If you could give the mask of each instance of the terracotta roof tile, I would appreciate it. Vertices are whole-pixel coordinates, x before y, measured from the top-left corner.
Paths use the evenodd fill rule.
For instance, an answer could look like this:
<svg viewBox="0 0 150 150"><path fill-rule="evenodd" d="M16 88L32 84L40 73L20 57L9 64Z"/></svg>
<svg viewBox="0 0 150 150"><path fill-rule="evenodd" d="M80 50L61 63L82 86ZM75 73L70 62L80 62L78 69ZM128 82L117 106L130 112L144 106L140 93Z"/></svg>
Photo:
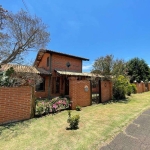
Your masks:
<svg viewBox="0 0 150 150"><path fill-rule="evenodd" d="M36 68L32 66L19 65L15 64L3 64L5 65L1 65L0 71L5 71L9 69L10 67L14 67L13 68L15 71L16 72L33 73L40 74L51 74L43 68Z"/></svg>

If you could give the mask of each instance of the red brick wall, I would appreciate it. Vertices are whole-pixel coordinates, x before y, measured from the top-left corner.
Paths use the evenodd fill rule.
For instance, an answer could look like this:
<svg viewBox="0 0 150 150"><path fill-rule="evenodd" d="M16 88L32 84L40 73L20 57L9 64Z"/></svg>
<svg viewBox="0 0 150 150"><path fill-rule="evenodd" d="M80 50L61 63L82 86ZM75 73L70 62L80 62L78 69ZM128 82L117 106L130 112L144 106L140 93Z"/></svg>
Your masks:
<svg viewBox="0 0 150 150"><path fill-rule="evenodd" d="M97 85L97 86L93 88L92 86L92 92L93 94L98 93L99 93L99 85Z"/></svg>
<svg viewBox="0 0 150 150"><path fill-rule="evenodd" d="M148 83L148 91L150 91L150 83Z"/></svg>
<svg viewBox="0 0 150 150"><path fill-rule="evenodd" d="M141 93L145 92L145 84L143 83L135 83L137 89L137 93Z"/></svg>
<svg viewBox="0 0 150 150"><path fill-rule="evenodd" d="M69 97L71 98L72 104L72 109L75 109L77 105L82 106L87 106L91 105L91 94L90 85L90 81L84 80L76 80L76 78L75 77L71 77L69 80ZM88 91L86 93L85 89L85 85L86 86L88 87Z"/></svg>
<svg viewBox="0 0 150 150"><path fill-rule="evenodd" d="M57 54L52 54L51 66L51 70L53 73L54 69L63 70L67 70L71 71L82 72L82 60L80 59L75 58L67 56L65 56ZM45 70L49 70L49 67L47 67L47 57L50 57L50 54L49 53L45 53L38 67L41 67L47 69ZM66 63L68 62L72 65L68 68L67 69Z"/></svg>
<svg viewBox="0 0 150 150"><path fill-rule="evenodd" d="M38 67L45 68L43 69L49 70L49 67L47 67L47 58L51 56L50 55L49 53L45 53L42 58L41 62L40 62Z"/></svg>
<svg viewBox="0 0 150 150"><path fill-rule="evenodd" d="M12 122L28 119L30 118L31 112L32 94L32 87L26 86L22 87L16 87L8 88L0 87L0 124Z"/></svg>
<svg viewBox="0 0 150 150"><path fill-rule="evenodd" d="M105 102L111 100L112 98L112 82L110 81L101 81L101 102Z"/></svg>
<svg viewBox="0 0 150 150"><path fill-rule="evenodd" d="M81 72L82 72L82 60L80 59L70 57L66 56L62 56L57 54L52 54L52 71L54 71L54 69L58 69L59 71L59 69L72 71ZM72 65L68 68L66 67L66 63L68 62Z"/></svg>

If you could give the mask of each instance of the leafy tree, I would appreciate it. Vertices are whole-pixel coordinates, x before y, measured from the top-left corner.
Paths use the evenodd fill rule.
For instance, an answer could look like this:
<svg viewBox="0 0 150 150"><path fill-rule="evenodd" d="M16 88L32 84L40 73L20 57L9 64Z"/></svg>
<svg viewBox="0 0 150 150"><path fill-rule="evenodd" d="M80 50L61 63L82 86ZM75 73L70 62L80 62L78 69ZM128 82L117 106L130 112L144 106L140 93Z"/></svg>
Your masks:
<svg viewBox="0 0 150 150"><path fill-rule="evenodd" d="M104 58L103 56L98 58L99 59L96 59L93 65L93 70L92 71L93 73L97 73L105 76L106 75L111 75L111 71L112 71L114 60L113 61L114 56L112 55L106 55Z"/></svg>
<svg viewBox="0 0 150 150"><path fill-rule="evenodd" d="M35 16L34 17L22 10L15 14L8 12L8 16L6 20L6 18L4 18L6 23L2 25L4 26L4 28L0 33L1 38L0 39L0 64L4 64L12 62L18 62L16 63L23 62L23 59L29 50L37 50L40 48L45 47L48 42L49 42L49 38L50 34L45 30L47 30L47 26L42 22L42 20Z"/></svg>
<svg viewBox="0 0 150 150"><path fill-rule="evenodd" d="M127 68L128 74L130 77L130 82L132 83L136 80L138 82L144 81L148 81L150 78L150 71L147 63L142 59L136 58L134 58L130 60L127 62Z"/></svg>
<svg viewBox="0 0 150 150"><path fill-rule="evenodd" d="M126 64L125 61L122 59L117 59L115 60L113 55L107 55L104 57L102 56L95 60L93 67L92 73L95 73L100 74L106 77L107 78L111 75L117 77L115 76L121 75L125 75L126 73L126 68L125 70L126 66L125 68Z"/></svg>
<svg viewBox="0 0 150 150"><path fill-rule="evenodd" d="M123 59L118 59L114 60L114 62L112 71L112 75L118 77L120 75L127 76L126 63Z"/></svg>

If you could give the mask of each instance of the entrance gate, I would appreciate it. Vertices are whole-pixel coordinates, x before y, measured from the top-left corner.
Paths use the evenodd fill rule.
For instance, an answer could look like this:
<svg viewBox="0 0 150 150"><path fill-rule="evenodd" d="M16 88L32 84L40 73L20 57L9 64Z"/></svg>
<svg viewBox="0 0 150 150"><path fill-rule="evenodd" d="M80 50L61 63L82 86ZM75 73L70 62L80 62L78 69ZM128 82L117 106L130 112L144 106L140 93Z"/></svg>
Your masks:
<svg viewBox="0 0 150 150"><path fill-rule="evenodd" d="M101 102L101 87L100 80L98 79L93 79L95 80L91 80L91 90L92 104L97 104Z"/></svg>

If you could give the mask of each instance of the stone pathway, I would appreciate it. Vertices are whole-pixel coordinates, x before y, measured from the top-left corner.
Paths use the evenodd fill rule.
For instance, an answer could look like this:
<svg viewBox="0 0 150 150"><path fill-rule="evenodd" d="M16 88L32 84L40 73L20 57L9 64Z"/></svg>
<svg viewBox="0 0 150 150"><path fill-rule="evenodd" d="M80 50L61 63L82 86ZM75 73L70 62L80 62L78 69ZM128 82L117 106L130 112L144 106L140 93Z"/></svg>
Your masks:
<svg viewBox="0 0 150 150"><path fill-rule="evenodd" d="M100 150L150 150L150 109L149 109L145 111L135 120L122 132L117 135L109 144L105 146L100 148Z"/></svg>

